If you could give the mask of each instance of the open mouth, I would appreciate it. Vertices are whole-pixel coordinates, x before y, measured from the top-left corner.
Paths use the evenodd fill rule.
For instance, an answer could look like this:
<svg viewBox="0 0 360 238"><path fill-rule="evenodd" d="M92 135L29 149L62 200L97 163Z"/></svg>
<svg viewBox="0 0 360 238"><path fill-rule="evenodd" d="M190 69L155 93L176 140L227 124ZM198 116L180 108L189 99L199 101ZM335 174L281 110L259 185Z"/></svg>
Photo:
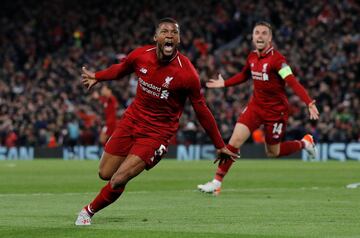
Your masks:
<svg viewBox="0 0 360 238"><path fill-rule="evenodd" d="M168 54L167 53L171 54L173 51L174 47L174 43L170 42L165 42L164 46L163 50L164 48L164 53Z"/></svg>

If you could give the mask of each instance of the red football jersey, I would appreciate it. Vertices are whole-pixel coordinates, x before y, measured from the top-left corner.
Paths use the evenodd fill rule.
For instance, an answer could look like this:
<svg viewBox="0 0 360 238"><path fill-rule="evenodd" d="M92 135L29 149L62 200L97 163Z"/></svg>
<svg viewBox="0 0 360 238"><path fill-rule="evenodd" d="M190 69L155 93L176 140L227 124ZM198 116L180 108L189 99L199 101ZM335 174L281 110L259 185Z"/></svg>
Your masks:
<svg viewBox="0 0 360 238"><path fill-rule="evenodd" d="M116 123L116 114L118 106L118 103L115 97L116 96L110 95L112 96L108 97L101 96L99 99L101 102L104 108L104 112L105 116L106 125L111 125Z"/></svg>
<svg viewBox="0 0 360 238"><path fill-rule="evenodd" d="M170 140L173 135L178 129L179 119L183 111L186 99L189 98L200 122L211 138L217 148L223 147L224 143L217 128L215 120L205 103L204 98L200 91L201 87L199 77L194 67L188 58L178 52L170 62L163 64L158 61L155 46L144 46L133 51L119 64L113 65L107 69L102 71L96 72L96 79L100 81L105 80L113 80L134 72L138 78L138 83L136 97L123 115L130 118L137 123L137 126L147 131L155 132L164 136Z"/></svg>
<svg viewBox="0 0 360 238"><path fill-rule="evenodd" d="M312 101L300 84L298 84L291 71L284 56L272 47L270 47L267 51L260 55L255 51L251 52L248 56L246 64L240 73L225 81L225 85L226 87L238 84L250 78L253 80L254 90L250 104L254 103L266 110L281 111L288 110L289 106L285 89L286 82L288 82L295 92L307 104Z"/></svg>

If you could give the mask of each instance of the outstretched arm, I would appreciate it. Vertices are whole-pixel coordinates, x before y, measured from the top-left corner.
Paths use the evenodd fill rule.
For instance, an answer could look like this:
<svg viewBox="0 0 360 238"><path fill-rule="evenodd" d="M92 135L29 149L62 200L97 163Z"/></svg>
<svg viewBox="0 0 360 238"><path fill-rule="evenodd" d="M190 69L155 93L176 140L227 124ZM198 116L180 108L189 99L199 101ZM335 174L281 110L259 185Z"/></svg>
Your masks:
<svg viewBox="0 0 360 238"><path fill-rule="evenodd" d="M143 53L146 49L147 48L138 48L131 52L127 57L123 58L119 64L114 64L112 65L108 68L107 69L96 72L92 72L86 69L86 67L82 67L82 75L81 73L83 83L87 88L89 90L100 81L105 81L114 80L125 76L133 72L134 71L133 67L133 63L138 56Z"/></svg>
<svg viewBox="0 0 360 238"><path fill-rule="evenodd" d="M133 72L131 64L125 59L119 64L114 64L112 65L108 68L104 70L96 72L95 74L95 78L99 81L105 81L114 80L125 76Z"/></svg>
<svg viewBox="0 0 360 238"><path fill-rule="evenodd" d="M119 64L115 64L104 70L96 72L89 71L86 67L82 67L82 75L81 73L82 78L82 82L87 88L89 90L99 82L104 81L112 80L123 77L124 76L130 73L131 73L131 69L127 63L123 62Z"/></svg>
<svg viewBox="0 0 360 238"><path fill-rule="evenodd" d="M98 83L97 79L95 77L95 73L91 71L89 71L85 66L83 67L82 68L82 75L81 73L82 78L82 82L85 86L89 90Z"/></svg>
<svg viewBox="0 0 360 238"><path fill-rule="evenodd" d="M220 73L218 76L218 79L210 79L208 80L210 81L206 82L206 86L209 88L220 88L225 87L225 81Z"/></svg>
<svg viewBox="0 0 360 238"><path fill-rule="evenodd" d="M311 121L312 120L318 120L319 118L319 112L315 104L316 101L314 99L308 106L309 113Z"/></svg>
<svg viewBox="0 0 360 238"><path fill-rule="evenodd" d="M250 76L250 69L248 61L247 61L241 72L235 75L227 80L224 80L221 74L218 75L218 79L210 79L206 84L207 87L210 88L219 88L228 87L240 84L246 81Z"/></svg>
<svg viewBox="0 0 360 238"><path fill-rule="evenodd" d="M83 68L82 66L82 75L81 73L82 78L82 82L87 88L89 90L99 82L102 81L114 80L115 79L120 78L130 73L131 73L131 71L129 65L125 62L119 64L115 64L104 70L96 72L96 73L89 70L84 66Z"/></svg>
<svg viewBox="0 0 360 238"><path fill-rule="evenodd" d="M243 72L241 72L228 79L229 80L224 80L221 74L218 75L218 79L209 79L209 80L206 84L207 87L210 88L220 88L234 86L242 83L248 80L248 75Z"/></svg>
<svg viewBox="0 0 360 238"><path fill-rule="evenodd" d="M296 79L293 75L286 77L286 81L287 83L300 98L303 102L305 102L308 107L310 118L312 120L317 120L319 117L319 113L315 104L315 100L312 100L309 96L304 88Z"/></svg>
<svg viewBox="0 0 360 238"><path fill-rule="evenodd" d="M305 89L298 81L292 73L291 69L288 65L284 64L283 63L283 67L279 70L279 74L286 82L292 89L295 93L308 107L310 118L312 120L317 120L319 117L319 113L317 108L315 104L315 100L312 100L308 94Z"/></svg>

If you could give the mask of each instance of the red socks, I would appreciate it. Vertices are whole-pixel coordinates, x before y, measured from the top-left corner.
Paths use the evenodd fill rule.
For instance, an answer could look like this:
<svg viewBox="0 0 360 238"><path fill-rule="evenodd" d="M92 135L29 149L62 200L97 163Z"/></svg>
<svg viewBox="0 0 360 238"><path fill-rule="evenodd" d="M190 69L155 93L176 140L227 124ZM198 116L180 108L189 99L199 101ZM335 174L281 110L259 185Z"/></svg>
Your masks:
<svg viewBox="0 0 360 238"><path fill-rule="evenodd" d="M278 157L285 156L296 152L304 148L304 142L297 140L293 140L295 141L290 141L282 142L280 145L280 151Z"/></svg>
<svg viewBox="0 0 360 238"><path fill-rule="evenodd" d="M285 156L296 152L299 151L305 147L304 142L297 140L293 140L295 141L290 141L282 142L280 145L280 151L278 157ZM221 182L227 173L231 166L233 162L232 160L227 160L224 164L220 165L219 165L214 178L215 179ZM228 144L226 147L231 151L234 153L238 153L239 151L240 150Z"/></svg>
<svg viewBox="0 0 360 238"><path fill-rule="evenodd" d="M233 162L233 161L229 159L230 160L226 160L224 164L219 165L214 178L215 179L221 182L223 182L222 181L224 177L227 173L231 166ZM240 150L236 148L229 144L225 146L232 152L237 154L239 151Z"/></svg>
<svg viewBox="0 0 360 238"><path fill-rule="evenodd" d="M100 192L92 202L87 206L85 208L90 215L94 215L93 214L109 205L118 199L124 190L125 186L118 189L112 189L109 181L101 190Z"/></svg>

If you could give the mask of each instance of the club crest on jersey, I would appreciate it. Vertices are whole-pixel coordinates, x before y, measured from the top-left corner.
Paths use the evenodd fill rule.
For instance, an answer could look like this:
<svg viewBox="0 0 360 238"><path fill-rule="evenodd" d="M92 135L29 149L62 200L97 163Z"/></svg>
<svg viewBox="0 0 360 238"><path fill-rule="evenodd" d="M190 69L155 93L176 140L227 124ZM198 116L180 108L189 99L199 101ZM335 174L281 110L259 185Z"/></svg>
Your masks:
<svg viewBox="0 0 360 238"><path fill-rule="evenodd" d="M173 77L168 76L165 78L165 82L162 86L166 88L168 88L170 83L173 79Z"/></svg>
<svg viewBox="0 0 360 238"><path fill-rule="evenodd" d="M264 63L266 64L263 64L263 67L262 72L265 73L266 73L267 69L268 63Z"/></svg>
<svg viewBox="0 0 360 238"><path fill-rule="evenodd" d="M141 73L146 74L147 73L147 69L143 68L141 68L140 71Z"/></svg>
<svg viewBox="0 0 360 238"><path fill-rule="evenodd" d="M263 64L263 68L262 70L263 76L262 74L263 78L263 81L268 81L269 79L267 72L268 63L264 63L266 64Z"/></svg>

